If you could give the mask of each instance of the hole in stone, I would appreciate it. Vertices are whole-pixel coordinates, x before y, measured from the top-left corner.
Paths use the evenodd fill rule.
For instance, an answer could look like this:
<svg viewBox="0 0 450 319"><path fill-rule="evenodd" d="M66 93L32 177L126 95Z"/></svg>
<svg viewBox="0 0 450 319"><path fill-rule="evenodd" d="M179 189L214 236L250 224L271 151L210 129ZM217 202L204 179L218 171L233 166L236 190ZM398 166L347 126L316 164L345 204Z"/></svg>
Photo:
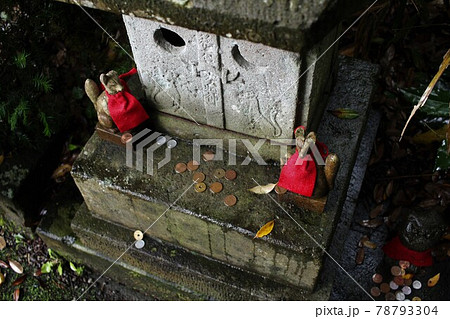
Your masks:
<svg viewBox="0 0 450 319"><path fill-rule="evenodd" d="M173 31L163 28L159 28L161 29L156 30L154 34L154 38L155 42L168 52L180 52L186 44L182 37Z"/></svg>
<svg viewBox="0 0 450 319"><path fill-rule="evenodd" d="M241 53L239 49L238 45L234 45L231 51L231 53L234 59L239 65L245 69L251 69L255 67L255 66L244 58Z"/></svg>

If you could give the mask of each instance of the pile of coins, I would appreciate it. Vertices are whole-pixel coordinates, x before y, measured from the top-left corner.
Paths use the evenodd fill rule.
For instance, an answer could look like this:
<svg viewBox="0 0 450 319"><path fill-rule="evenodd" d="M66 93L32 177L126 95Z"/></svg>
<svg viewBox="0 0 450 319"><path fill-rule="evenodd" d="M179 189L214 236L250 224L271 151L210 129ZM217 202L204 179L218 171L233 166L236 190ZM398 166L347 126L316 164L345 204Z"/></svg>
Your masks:
<svg viewBox="0 0 450 319"><path fill-rule="evenodd" d="M389 282L383 282L383 275L376 273L372 276L372 281L380 286L375 286L371 288L370 292L373 297L378 297L383 293L386 301L407 301L411 300L416 301L420 301L422 298L415 296L411 299L409 298L414 290L420 290L422 286L421 282L417 280L412 281L413 274L405 272L410 267L410 263L407 261L399 261L399 265L391 266L391 272L393 279Z"/></svg>
<svg viewBox="0 0 450 319"><path fill-rule="evenodd" d="M194 185L194 190L199 193L205 192L208 188L208 186L205 182L206 176L203 172L197 171L201 164L194 160L190 160L187 164L182 162L175 164L175 172L180 174L188 171L193 173L192 178ZM230 169L225 171L223 168L217 168L213 173L214 178L219 180L224 178L227 180L231 181L236 179L237 175L236 171ZM221 193L224 187L220 181L215 181L210 184L209 187L210 192L214 194ZM223 201L226 206L233 206L237 204L237 199L235 195L230 194L225 197ZM206 162L212 161L215 157L215 153L210 151L206 151L202 156L203 160Z"/></svg>

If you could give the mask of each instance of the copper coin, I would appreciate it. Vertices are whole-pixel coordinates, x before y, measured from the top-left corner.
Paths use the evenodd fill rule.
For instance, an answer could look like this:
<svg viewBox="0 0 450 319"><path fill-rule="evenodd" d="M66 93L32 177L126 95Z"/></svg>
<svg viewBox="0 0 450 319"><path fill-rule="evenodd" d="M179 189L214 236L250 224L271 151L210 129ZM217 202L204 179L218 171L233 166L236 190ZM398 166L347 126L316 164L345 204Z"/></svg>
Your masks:
<svg viewBox="0 0 450 319"><path fill-rule="evenodd" d="M124 145L125 144L130 140L132 139L132 134L128 133L124 133L121 137L121 141Z"/></svg>
<svg viewBox="0 0 450 319"><path fill-rule="evenodd" d="M194 186L195 191L201 193L205 191L206 189L206 184L202 182L200 183L196 183Z"/></svg>
<svg viewBox="0 0 450 319"><path fill-rule="evenodd" d="M215 182L210 185L210 191L213 193L218 193L222 191L223 187L223 185L219 182Z"/></svg>
<svg viewBox="0 0 450 319"><path fill-rule="evenodd" d="M403 286L404 284L404 278L401 276L398 276L394 277L393 281L399 286Z"/></svg>
<svg viewBox="0 0 450 319"><path fill-rule="evenodd" d="M413 297L412 300L413 301L421 301L421 298L416 296L417 297Z"/></svg>
<svg viewBox="0 0 450 319"><path fill-rule="evenodd" d="M134 236L135 240L142 240L143 236L143 235L142 231L138 230L137 230L134 232Z"/></svg>
<svg viewBox="0 0 450 319"><path fill-rule="evenodd" d="M373 297L377 297L380 296L381 292L379 288L377 287L372 287L370 291L370 292Z"/></svg>
<svg viewBox="0 0 450 319"><path fill-rule="evenodd" d="M227 170L225 174L225 178L228 180L233 180L237 177L237 173L233 170Z"/></svg>
<svg viewBox="0 0 450 319"><path fill-rule="evenodd" d="M382 283L380 286L381 291L385 294L389 293L390 291L390 287L388 283Z"/></svg>
<svg viewBox="0 0 450 319"><path fill-rule="evenodd" d="M388 292L385 297L385 300L388 301L394 301L396 300L396 296L391 292Z"/></svg>
<svg viewBox="0 0 450 319"><path fill-rule="evenodd" d="M189 161L187 165L187 169L190 171L194 171L198 169L199 165L199 163L193 160L191 161Z"/></svg>
<svg viewBox="0 0 450 319"><path fill-rule="evenodd" d="M225 175L225 170L220 168L218 170L217 168L214 172L214 177L218 178L219 179L224 177Z"/></svg>
<svg viewBox="0 0 450 319"><path fill-rule="evenodd" d="M193 177L193 181L196 183L200 183L204 181L205 179L205 174L201 172L198 172L194 173Z"/></svg>
<svg viewBox="0 0 450 319"><path fill-rule="evenodd" d="M278 194L285 194L287 191L288 190L284 188L277 185L275 187L275 192Z"/></svg>
<svg viewBox="0 0 450 319"><path fill-rule="evenodd" d="M215 155L215 153L211 151L207 151L202 155L204 156L202 156L205 161L210 161L214 159Z"/></svg>
<svg viewBox="0 0 450 319"><path fill-rule="evenodd" d="M402 269L406 269L410 267L410 263L409 261L405 261L401 260L400 262L399 260L399 265Z"/></svg>
<svg viewBox="0 0 450 319"><path fill-rule="evenodd" d="M237 200L236 196L232 195L229 195L225 197L224 201L225 205L230 207L235 205L237 201Z"/></svg>
<svg viewBox="0 0 450 319"><path fill-rule="evenodd" d="M382 282L383 278L381 274L375 273L372 277L373 282L377 284L380 284Z"/></svg>
<svg viewBox="0 0 450 319"><path fill-rule="evenodd" d="M181 162L176 164L175 169L176 173L182 173L186 171L187 167L185 163L181 163Z"/></svg>
<svg viewBox="0 0 450 319"><path fill-rule="evenodd" d="M404 285L407 286L411 286L412 282L412 279L405 279L404 281Z"/></svg>
<svg viewBox="0 0 450 319"><path fill-rule="evenodd" d="M391 268L391 274L394 276L400 276L402 272L401 273L401 268L398 266L394 266L392 267Z"/></svg>

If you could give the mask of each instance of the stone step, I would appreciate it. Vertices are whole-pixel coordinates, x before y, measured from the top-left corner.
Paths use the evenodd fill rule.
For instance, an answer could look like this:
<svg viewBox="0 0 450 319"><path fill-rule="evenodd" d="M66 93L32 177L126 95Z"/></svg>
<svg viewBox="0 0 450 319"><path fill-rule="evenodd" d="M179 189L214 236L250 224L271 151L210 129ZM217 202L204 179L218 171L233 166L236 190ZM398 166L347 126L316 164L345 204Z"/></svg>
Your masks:
<svg viewBox="0 0 450 319"><path fill-rule="evenodd" d="M328 104L328 109L350 108L360 113L360 117L351 120L338 118L326 112L318 132L318 138L326 143L332 152L339 154L342 162L337 178L335 188L330 194L323 214L317 214L284 202L279 203L276 195L256 195L247 190L259 184L276 183L281 168L274 164L261 166L253 161L248 165L239 165L244 159L238 157L235 166L228 166L229 153L225 153L223 159L209 162L202 162L199 168L207 177L205 181L208 186L214 181L213 173L216 168L235 169L238 177L233 181L221 180L224 190L216 195L209 192L198 193L193 190L192 173L177 174L173 167L179 162L187 162L192 159L192 143L177 139L178 145L172 150L170 162L150 175L126 165L126 150L94 135L87 144L74 166L72 173L90 211L100 219L109 221L129 229L129 240L133 239L134 229L146 230L150 225L147 235L215 260L270 279L284 285L289 284L310 292L314 289L322 265L323 249L329 247L335 225L347 193L347 189L367 117L377 67L357 60L341 58L337 82ZM252 239L259 228L270 220L275 220L275 227L270 235L261 239ZM233 208L223 205L223 198L229 194L235 194L239 201ZM153 162L158 163L165 158L165 147L159 147L153 154ZM290 216L302 227L293 222Z"/></svg>

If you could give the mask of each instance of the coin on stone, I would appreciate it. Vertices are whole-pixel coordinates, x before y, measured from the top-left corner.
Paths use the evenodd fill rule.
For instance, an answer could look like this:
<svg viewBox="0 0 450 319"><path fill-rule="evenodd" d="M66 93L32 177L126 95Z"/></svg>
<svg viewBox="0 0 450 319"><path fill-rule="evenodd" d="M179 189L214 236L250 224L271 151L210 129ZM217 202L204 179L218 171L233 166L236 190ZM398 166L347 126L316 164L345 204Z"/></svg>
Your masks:
<svg viewBox="0 0 450 319"><path fill-rule="evenodd" d="M408 261L401 260L400 262L399 260L399 265L402 269L406 269L410 267L410 262Z"/></svg>
<svg viewBox="0 0 450 319"><path fill-rule="evenodd" d="M394 290L398 289L398 285L393 281L392 280L389 284L390 288L393 290Z"/></svg>
<svg viewBox="0 0 450 319"><path fill-rule="evenodd" d="M190 171L194 171L198 169L199 165L199 163L194 160L187 162L187 169Z"/></svg>
<svg viewBox="0 0 450 319"><path fill-rule="evenodd" d="M223 185L219 182L215 182L210 185L210 191L213 193L218 193L222 191L223 187Z"/></svg>
<svg viewBox="0 0 450 319"><path fill-rule="evenodd" d="M225 178L228 180L232 180L236 179L237 174L236 171L232 170L227 170L225 174Z"/></svg>
<svg viewBox="0 0 450 319"><path fill-rule="evenodd" d="M401 291L397 291L395 295L397 301L404 301L405 299L405 294Z"/></svg>
<svg viewBox="0 0 450 319"><path fill-rule="evenodd" d="M419 297L416 296L412 298L412 301L419 301L423 300Z"/></svg>
<svg viewBox="0 0 450 319"><path fill-rule="evenodd" d="M140 240L143 238L143 234L142 231L138 230L137 230L134 232L134 236L135 240Z"/></svg>
<svg viewBox="0 0 450 319"><path fill-rule="evenodd" d="M206 189L206 184L202 182L200 183L196 183L194 186L195 191L201 193L205 191Z"/></svg>
<svg viewBox="0 0 450 319"><path fill-rule="evenodd" d="M391 292L388 292L385 296L385 300L388 301L394 301L396 300L396 296Z"/></svg>
<svg viewBox="0 0 450 319"><path fill-rule="evenodd" d="M390 291L390 287L388 283L382 283L380 286L381 291L385 294L389 293Z"/></svg>
<svg viewBox="0 0 450 319"><path fill-rule="evenodd" d="M167 148L171 149L177 146L177 141L172 139L173 140L169 140L167 143Z"/></svg>
<svg viewBox="0 0 450 319"><path fill-rule="evenodd" d="M375 273L372 277L373 282L377 284L378 284L382 283L383 277L381 274Z"/></svg>
<svg viewBox="0 0 450 319"><path fill-rule="evenodd" d="M165 141L167 140L166 137L162 136L159 136L156 140L156 144L158 145L162 145L167 142Z"/></svg>
<svg viewBox="0 0 450 319"><path fill-rule="evenodd" d="M400 276L402 272L401 273L401 268L398 266L394 266L392 267L391 268L391 274L394 276Z"/></svg>
<svg viewBox="0 0 450 319"><path fill-rule="evenodd" d="M373 297L377 297L380 296L381 292L379 288L377 287L372 287L370 291L370 292Z"/></svg>
<svg viewBox="0 0 450 319"><path fill-rule="evenodd" d="M124 145L125 144L132 139L132 134L128 133L124 133L121 137L121 141Z"/></svg>
<svg viewBox="0 0 450 319"><path fill-rule="evenodd" d="M187 167L188 166L184 163L180 162L181 163L177 163L175 167L175 172L178 173L182 173L186 171Z"/></svg>
<svg viewBox="0 0 450 319"><path fill-rule="evenodd" d="M211 151L206 151L202 156L203 160L208 161L212 161L214 159L215 155L215 153Z"/></svg>
<svg viewBox="0 0 450 319"><path fill-rule="evenodd" d="M401 276L398 276L394 277L393 281L399 286L403 286L404 284L404 278Z"/></svg>
<svg viewBox="0 0 450 319"><path fill-rule="evenodd" d="M402 292L406 295L407 295L411 294L412 291L410 287L409 286L405 286L402 288Z"/></svg>
<svg viewBox="0 0 450 319"><path fill-rule="evenodd" d="M236 196L232 195L229 195L225 197L224 201L225 205L230 207L235 205L237 201L237 200Z"/></svg>
<svg viewBox="0 0 450 319"><path fill-rule="evenodd" d="M195 173L194 174L192 180L196 183L200 183L204 181L205 179L205 174L201 172L197 172Z"/></svg>
<svg viewBox="0 0 450 319"><path fill-rule="evenodd" d="M412 283L413 288L419 290L417 289L421 289L422 285L420 281L416 280Z"/></svg>
<svg viewBox="0 0 450 319"><path fill-rule="evenodd" d="M224 177L225 175L225 170L221 168L217 169L214 172L214 177L219 179Z"/></svg>
<svg viewBox="0 0 450 319"><path fill-rule="evenodd" d="M139 249L143 248L145 246L145 242L143 240L139 240L135 242L135 247Z"/></svg>
<svg viewBox="0 0 450 319"><path fill-rule="evenodd" d="M276 185L275 188L275 192L278 194L285 194L287 191L288 190L280 186Z"/></svg>

